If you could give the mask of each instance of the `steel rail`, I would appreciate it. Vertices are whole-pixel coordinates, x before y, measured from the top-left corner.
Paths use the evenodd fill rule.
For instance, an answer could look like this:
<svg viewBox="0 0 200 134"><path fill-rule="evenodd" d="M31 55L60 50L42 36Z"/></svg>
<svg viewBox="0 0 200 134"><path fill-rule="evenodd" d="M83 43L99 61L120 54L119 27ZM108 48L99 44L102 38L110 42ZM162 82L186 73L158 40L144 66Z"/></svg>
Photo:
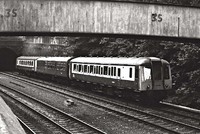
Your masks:
<svg viewBox="0 0 200 134"><path fill-rule="evenodd" d="M163 120L160 122L167 121L168 121L167 126L170 121L172 125L173 124L178 124L178 126L182 125L184 129L186 127L196 131L199 131L200 133L200 128L190 125L180 122L170 119L163 117L150 113L145 112L137 109L132 109L134 108L130 107L115 103L106 100L102 100L102 99L99 101L103 101L107 104L110 103L110 105L114 105L109 108L105 106L98 106L100 105L93 102L93 101L91 102L87 100L83 100L87 103L91 103L96 106L99 107L100 107L118 114L135 119L141 121L145 123L150 124L156 127L160 127L160 128L172 133L182 133L178 131L179 129L177 131L177 126L175 130L173 130L172 126L168 127L165 126L167 125L160 125L163 124L159 122L156 125L155 121L145 119L146 118L147 118L146 116L150 116L155 118L153 120L157 120L158 121L158 119ZM134 114L130 115L127 114L128 110L131 112L133 111L142 113L146 117L142 118L142 116L135 116ZM111 107L115 107L117 106L122 108L120 109L125 109L125 113L123 110L119 111L118 111L111 109ZM80 97L75 97L71 95L70 97L76 98L76 99L80 100ZM98 99L93 97L93 99L97 100ZM41 86L41 85L36 85L38 86L42 87ZM63 93L63 92L58 92L60 93L64 94ZM53 89L48 88L51 90ZM65 94L68 95L69 97L69 94ZM36 84L32 83L33 84L35 85ZM82 98L81 101L83 101ZM44 87L47 88L49 87ZM59 91L55 91L57 92ZM90 97L91 99L91 96Z"/></svg>
<svg viewBox="0 0 200 134"><path fill-rule="evenodd" d="M43 115L45 117L53 123L55 124L65 131L67 132L65 133L73 134L74 132L74 129L76 129L75 131L79 131L84 134L83 129L84 129L85 132L85 133L89 134L87 133L96 134L104 134L106 133L102 131L82 121L75 117L73 117L73 116L63 112L63 111L60 110L46 103L36 99L22 92L21 92L9 87L9 86L4 85L0 84L2 86L5 88L7 88L16 92L22 95L27 97L28 98L33 100L40 104L44 105L50 109L52 109L55 113L55 111L62 115L61 118L64 118L64 116L67 122L67 118L69 120L74 120L71 122L75 121L74 122L80 126L81 126L80 130L76 130L78 129L76 128L70 129L73 130L73 131L70 131L66 128L53 120L48 118L47 116ZM28 107L32 109L39 114L40 114L39 112L29 106ZM18 101L21 103L24 103L20 101ZM78 125L74 125L77 127ZM85 131L85 130L87 130L89 131ZM9 95L8 93L7 95ZM25 103L24 105L26 105ZM80 132L76 132L78 133Z"/></svg>

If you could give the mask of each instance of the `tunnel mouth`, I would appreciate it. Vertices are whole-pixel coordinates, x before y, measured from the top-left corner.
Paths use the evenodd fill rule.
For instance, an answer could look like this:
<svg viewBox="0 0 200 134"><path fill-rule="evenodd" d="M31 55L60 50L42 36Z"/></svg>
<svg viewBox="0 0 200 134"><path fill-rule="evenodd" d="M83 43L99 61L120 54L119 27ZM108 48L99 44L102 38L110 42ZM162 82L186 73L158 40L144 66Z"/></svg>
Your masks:
<svg viewBox="0 0 200 134"><path fill-rule="evenodd" d="M0 71L14 71L15 69L16 60L17 56L15 52L8 48L3 48L1 49L0 50Z"/></svg>

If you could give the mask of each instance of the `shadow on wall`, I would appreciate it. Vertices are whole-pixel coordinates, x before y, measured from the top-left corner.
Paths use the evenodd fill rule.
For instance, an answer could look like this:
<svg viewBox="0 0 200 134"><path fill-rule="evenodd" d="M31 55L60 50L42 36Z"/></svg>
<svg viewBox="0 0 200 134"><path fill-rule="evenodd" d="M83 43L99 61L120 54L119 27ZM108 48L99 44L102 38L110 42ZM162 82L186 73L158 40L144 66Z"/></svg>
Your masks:
<svg viewBox="0 0 200 134"><path fill-rule="evenodd" d="M0 50L0 71L11 71L15 69L15 67L17 55L15 52L8 48L3 48L1 49Z"/></svg>

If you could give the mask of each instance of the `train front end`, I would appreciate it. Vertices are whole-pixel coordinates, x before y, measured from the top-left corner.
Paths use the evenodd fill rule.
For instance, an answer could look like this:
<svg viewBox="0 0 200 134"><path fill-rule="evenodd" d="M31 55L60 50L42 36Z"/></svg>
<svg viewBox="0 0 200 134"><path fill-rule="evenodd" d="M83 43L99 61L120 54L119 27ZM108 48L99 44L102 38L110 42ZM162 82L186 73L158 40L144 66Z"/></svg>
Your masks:
<svg viewBox="0 0 200 134"><path fill-rule="evenodd" d="M157 58L151 57L149 59L148 57L148 62L142 63L139 67L139 72L140 76L139 81L139 89L140 91L144 91L144 98L142 99L147 99L149 100L154 99L157 101L161 100L164 98L166 98L167 94L172 88L172 82L171 71L169 63L165 60Z"/></svg>

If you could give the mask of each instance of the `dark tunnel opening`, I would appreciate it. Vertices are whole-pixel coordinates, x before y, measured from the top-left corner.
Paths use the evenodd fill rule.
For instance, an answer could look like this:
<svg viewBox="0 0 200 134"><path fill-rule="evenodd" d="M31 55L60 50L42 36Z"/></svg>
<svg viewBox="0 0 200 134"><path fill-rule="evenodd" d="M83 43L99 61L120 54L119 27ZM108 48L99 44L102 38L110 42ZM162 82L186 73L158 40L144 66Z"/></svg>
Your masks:
<svg viewBox="0 0 200 134"><path fill-rule="evenodd" d="M16 61L17 55L15 52L10 49L6 48L2 48L1 50L0 48L0 71L13 71L15 68Z"/></svg>

